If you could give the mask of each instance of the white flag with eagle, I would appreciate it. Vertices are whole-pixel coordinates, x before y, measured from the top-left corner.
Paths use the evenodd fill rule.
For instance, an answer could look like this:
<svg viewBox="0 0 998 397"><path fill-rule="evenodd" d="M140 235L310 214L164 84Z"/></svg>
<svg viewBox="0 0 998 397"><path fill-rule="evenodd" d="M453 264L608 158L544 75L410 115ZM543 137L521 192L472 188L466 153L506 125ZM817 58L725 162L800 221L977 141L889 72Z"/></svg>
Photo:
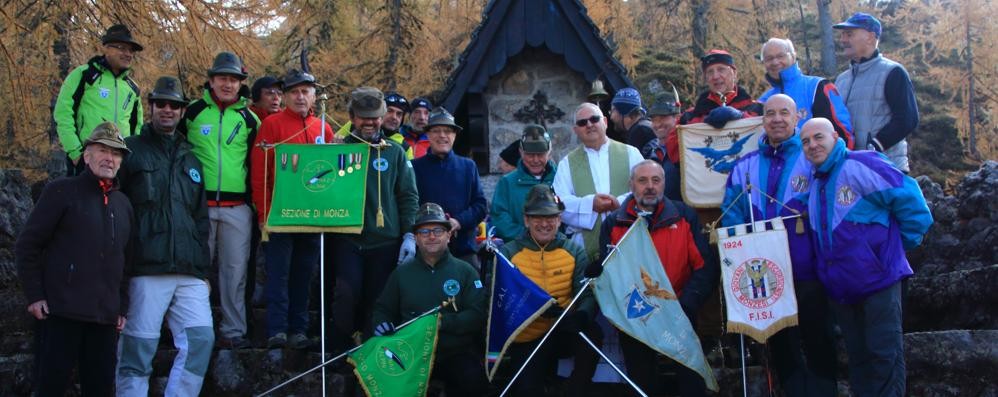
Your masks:
<svg viewBox="0 0 998 397"><path fill-rule="evenodd" d="M746 232L748 224L744 224L718 229L718 247L721 260L722 280L727 316L727 331L747 335L762 343L781 329L798 324L797 309L787 234L782 217L777 217L769 220L756 222L756 232Z"/></svg>
<svg viewBox="0 0 998 397"><path fill-rule="evenodd" d="M725 184L730 172L739 158L758 149L759 138L764 134L762 117L751 117L728 122L723 129L717 129L706 123L701 123L678 126L680 150L681 186L683 201L694 208L719 208L723 200Z"/></svg>

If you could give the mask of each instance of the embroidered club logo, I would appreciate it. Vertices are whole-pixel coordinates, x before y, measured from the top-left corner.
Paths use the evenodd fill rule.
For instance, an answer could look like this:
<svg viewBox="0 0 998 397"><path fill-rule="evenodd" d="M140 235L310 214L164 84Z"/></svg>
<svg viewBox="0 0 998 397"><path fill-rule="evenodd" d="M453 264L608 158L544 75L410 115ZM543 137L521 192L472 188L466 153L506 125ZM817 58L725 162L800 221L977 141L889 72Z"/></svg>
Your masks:
<svg viewBox="0 0 998 397"><path fill-rule="evenodd" d="M210 125L201 125L200 130L201 134L206 136L210 134L212 126Z"/></svg>
<svg viewBox="0 0 998 397"><path fill-rule="evenodd" d="M193 167L189 169L188 173L192 181L196 183L201 183L202 179L200 173Z"/></svg>
<svg viewBox="0 0 998 397"><path fill-rule="evenodd" d="M379 171L383 172L388 170L389 166L387 159L381 158L380 157L372 161L372 167L378 171Z"/></svg>
<svg viewBox="0 0 998 397"><path fill-rule="evenodd" d="M854 203L857 198L857 194L847 185L842 185L836 193L836 201L839 205L844 206L848 206Z"/></svg>
<svg viewBox="0 0 998 397"><path fill-rule="evenodd" d="M798 175L791 178L791 187L795 193L803 193L809 189L809 182L807 176L803 175Z"/></svg>
<svg viewBox="0 0 998 397"><path fill-rule="evenodd" d="M105 99L109 97L110 95L110 89L101 87L99 90L99 95L100 97Z"/></svg>
<svg viewBox="0 0 998 397"><path fill-rule="evenodd" d="M785 280L784 274L777 264L765 258L752 258L738 266L732 276L731 291L738 302L751 309L762 309L770 306L777 302L784 292Z"/></svg>
<svg viewBox="0 0 998 397"><path fill-rule="evenodd" d="M385 374L391 376L398 376L403 374L406 370L408 365L415 356L413 348L403 340L393 340L382 347L382 353L377 355L377 367Z"/></svg>
<svg viewBox="0 0 998 397"><path fill-rule="evenodd" d="M443 286L443 290L446 295L450 297L454 297L459 293L461 289L460 285L455 279L449 279L444 282Z"/></svg>
<svg viewBox="0 0 998 397"><path fill-rule="evenodd" d="M645 323L660 306L655 304L651 298L658 298L664 300L675 300L676 296L666 289L661 287L659 282L653 280L650 274L642 267L640 269L641 286L635 285L631 291L626 297L627 304L626 315L628 319L640 318Z"/></svg>

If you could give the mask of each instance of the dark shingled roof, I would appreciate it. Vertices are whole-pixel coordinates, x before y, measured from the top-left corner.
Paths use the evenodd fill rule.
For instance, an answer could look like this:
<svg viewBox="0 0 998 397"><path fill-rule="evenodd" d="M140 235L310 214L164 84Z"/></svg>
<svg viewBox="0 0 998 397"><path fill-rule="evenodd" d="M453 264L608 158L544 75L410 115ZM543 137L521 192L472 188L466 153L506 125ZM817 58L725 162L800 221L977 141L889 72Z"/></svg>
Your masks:
<svg viewBox="0 0 998 397"><path fill-rule="evenodd" d="M457 109L466 93L480 93L484 91L490 77L500 72L510 58L520 53L525 46L543 47L556 54L562 55L570 68L581 73L588 82L600 78L604 81L606 90L612 94L619 89L632 86L625 69L613 55L608 45L601 37L598 29L588 15L585 6L578 0L491 0L483 10L483 20L473 33L470 42L461 56L460 63L448 79L442 98L441 105L453 111Z"/></svg>

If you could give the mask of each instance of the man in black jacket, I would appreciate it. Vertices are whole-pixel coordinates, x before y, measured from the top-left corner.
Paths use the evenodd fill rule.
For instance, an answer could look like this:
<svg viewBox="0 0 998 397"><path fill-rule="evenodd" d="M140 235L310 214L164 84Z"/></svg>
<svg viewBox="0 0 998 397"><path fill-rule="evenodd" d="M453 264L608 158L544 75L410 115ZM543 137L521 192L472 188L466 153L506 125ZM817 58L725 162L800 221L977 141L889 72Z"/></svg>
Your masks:
<svg viewBox="0 0 998 397"><path fill-rule="evenodd" d="M117 188L115 177L124 157L129 151L114 123L106 122L97 126L84 144L82 158L87 166L80 175L60 179L47 185L16 242L15 253L18 271L28 303L27 311L38 320L35 381L37 396L63 396L73 369L79 360L79 377L83 395L111 395L114 389L114 373L117 333L125 324L124 310L127 306L124 272L128 242L131 234L132 208L128 200Z"/></svg>
<svg viewBox="0 0 998 397"><path fill-rule="evenodd" d="M129 267L131 304L128 311L130 321L123 331L120 360L117 371L117 392L119 396L148 395L148 382L164 316L173 336L178 352L166 386L165 395L195 396L199 394L214 343L207 277L210 264L207 244L209 224L201 163L193 153L191 144L175 131L187 105L179 80L172 77L160 77L150 95L151 121L143 126L139 135L127 138L127 143L134 152L123 165L121 173L122 190L135 206L136 229L133 259Z"/></svg>

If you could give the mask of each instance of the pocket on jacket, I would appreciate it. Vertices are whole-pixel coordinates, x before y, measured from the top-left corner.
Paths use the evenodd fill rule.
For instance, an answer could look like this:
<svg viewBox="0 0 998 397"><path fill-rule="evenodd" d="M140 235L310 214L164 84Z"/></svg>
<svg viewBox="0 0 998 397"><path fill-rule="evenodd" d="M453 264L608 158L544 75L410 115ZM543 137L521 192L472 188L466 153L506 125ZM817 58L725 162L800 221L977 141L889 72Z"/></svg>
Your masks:
<svg viewBox="0 0 998 397"><path fill-rule="evenodd" d="M133 206L148 205L158 205L159 195L159 190L155 176L157 169L153 164L139 164L137 169L133 177L136 181L130 182L128 187L129 197ZM165 205L168 203L161 203Z"/></svg>

